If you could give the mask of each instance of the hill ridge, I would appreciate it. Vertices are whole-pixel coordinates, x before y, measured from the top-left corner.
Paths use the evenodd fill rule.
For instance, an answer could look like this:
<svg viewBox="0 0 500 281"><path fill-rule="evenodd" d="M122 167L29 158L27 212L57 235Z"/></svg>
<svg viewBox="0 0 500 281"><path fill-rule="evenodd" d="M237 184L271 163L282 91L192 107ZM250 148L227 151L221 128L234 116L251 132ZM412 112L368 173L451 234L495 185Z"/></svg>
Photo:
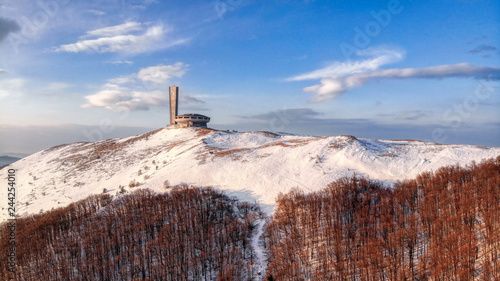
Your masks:
<svg viewBox="0 0 500 281"><path fill-rule="evenodd" d="M114 195L122 189L129 190L139 187L146 187L158 191L164 191L165 180L171 185L186 184L200 186L213 186L245 201L260 202L266 212L272 212L276 196L281 192L286 192L295 187L308 191L321 189L334 180L355 174L362 175L388 183L410 178L422 172L435 170L442 166L458 164L462 165L500 155L500 148L469 145L447 145L415 140L378 140L357 138L353 136L302 136L258 131L254 132L241 132L194 128L171 129L161 128L141 135L105 140L92 143L80 142L55 146L31 155L8 166L16 170L16 199L19 215L39 212L56 207L64 206L93 194L102 193L104 189ZM4 187L8 168L0 170L0 182ZM5 219L7 210L3 206L1 220ZM6 189L1 189L0 193L6 197Z"/></svg>

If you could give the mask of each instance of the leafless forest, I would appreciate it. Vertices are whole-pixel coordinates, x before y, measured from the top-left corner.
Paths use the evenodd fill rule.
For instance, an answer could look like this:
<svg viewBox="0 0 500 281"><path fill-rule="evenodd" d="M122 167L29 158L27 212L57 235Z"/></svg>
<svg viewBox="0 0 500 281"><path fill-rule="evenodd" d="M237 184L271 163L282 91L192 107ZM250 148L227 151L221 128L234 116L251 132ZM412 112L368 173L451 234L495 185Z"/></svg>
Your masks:
<svg viewBox="0 0 500 281"><path fill-rule="evenodd" d="M268 220L263 238L268 257L268 271L260 276L270 280L500 280L500 158L465 167L451 166L442 168L434 173L425 173L412 180L397 183L394 187L388 188L377 182L358 177L346 178L333 182L322 191L306 194L297 189L278 197L276 212ZM5 262L0 262L0 280L31 280L251 280L255 275L255 254L250 244L254 232L255 220L264 216L257 205L237 201L212 188L196 188L183 186L159 195L147 189L141 189L113 200L109 194L95 195L66 207L35 215L18 219L16 238L17 265L15 275L10 275ZM0 232L0 255L6 258L8 251L7 239L8 231L4 223Z"/></svg>
<svg viewBox="0 0 500 281"><path fill-rule="evenodd" d="M399 183L392 189L384 188L378 183L355 177L334 182L320 192L305 194L298 189L277 198L277 209L267 228L266 239L270 262L268 273L268 280L500 280L500 157L468 168L454 166L442 168L434 173L425 173L412 180Z"/></svg>
<svg viewBox="0 0 500 281"><path fill-rule="evenodd" d="M149 190L138 190L128 195L122 196L113 201L108 194L93 196L64 208L17 220L18 231L16 236L17 262L15 280L208 280L234 280L233 275L248 279L252 272L252 259L253 251L249 243L252 232L252 222L261 215L258 206L239 202L211 188L182 188L173 188L169 193L155 194ZM6 230L2 227L1 256L7 257ZM0 280L8 280L10 276L5 263L1 262Z"/></svg>

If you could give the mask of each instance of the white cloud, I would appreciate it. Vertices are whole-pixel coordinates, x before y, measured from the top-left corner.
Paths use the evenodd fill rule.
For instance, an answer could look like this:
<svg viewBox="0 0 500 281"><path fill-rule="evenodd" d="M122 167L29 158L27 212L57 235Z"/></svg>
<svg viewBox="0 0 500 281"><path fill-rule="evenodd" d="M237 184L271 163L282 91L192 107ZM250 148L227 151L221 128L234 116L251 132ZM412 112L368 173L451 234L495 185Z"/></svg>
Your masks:
<svg viewBox="0 0 500 281"><path fill-rule="evenodd" d="M294 81L318 79L329 77L337 77L359 72L363 72L377 69L383 65L396 62L400 60L404 57L404 52L391 50L379 49L369 49L356 53L360 56L373 56L373 58L351 62L335 62L328 66L311 72L288 78L287 81Z"/></svg>
<svg viewBox="0 0 500 281"><path fill-rule="evenodd" d="M114 78L108 80L108 83L105 84L106 87L120 87L116 84L123 84L132 83L136 81L135 78L136 74L132 74L134 75L125 76Z"/></svg>
<svg viewBox="0 0 500 281"><path fill-rule="evenodd" d="M488 79L498 80L500 77L500 68L476 66L465 63L451 65L445 65L421 68L387 69L356 73L342 77L330 78L326 78L322 79L320 84L304 88L305 92L315 92L316 94L311 101L318 102L339 97L349 89L363 86L370 80L387 78L398 79L407 79L414 78L433 79L459 77L490 80Z"/></svg>
<svg viewBox="0 0 500 281"><path fill-rule="evenodd" d="M22 78L3 78L5 79L0 79L0 100L5 99L3 98L18 96L23 94L25 90L26 80Z"/></svg>
<svg viewBox="0 0 500 281"><path fill-rule="evenodd" d="M172 83L172 79L182 77L185 73L188 66L180 62L170 65L159 65L141 69L138 73L111 79L106 84L102 86L102 90L93 95L86 96L88 103L83 105L82 108L97 107L101 107L110 110L126 111L143 110L148 110L152 106L167 106L168 102L168 85Z"/></svg>
<svg viewBox="0 0 500 281"><path fill-rule="evenodd" d="M95 52L99 53L114 52L139 53L151 50L153 45L161 41L164 32L162 26L154 26L149 28L146 32L140 35L134 35L130 34L122 35L118 35L110 37L104 37L96 39L83 40L72 44L62 45L58 48L57 47L56 51L79 53L77 52Z"/></svg>
<svg viewBox="0 0 500 281"><path fill-rule="evenodd" d="M70 52L77 53L81 52L96 53L119 52L135 54L162 49L185 43L190 39L180 38L182 39L169 38L166 41L165 34L172 30L165 30L162 24L157 24L146 28L143 24L135 22L126 22L126 23L114 26L88 31L84 37L100 37L92 39L83 39L75 43L62 45L55 49L56 52Z"/></svg>
<svg viewBox="0 0 500 281"><path fill-rule="evenodd" d="M94 95L86 96L87 101L88 100L89 104L86 104L81 107L104 107L108 109L112 109L113 108L109 105L115 104L124 100L128 99L129 97L128 93L122 91L105 89L101 91Z"/></svg>
<svg viewBox="0 0 500 281"><path fill-rule="evenodd" d="M444 65L420 68L386 69L378 69L383 65L398 61L403 57L403 53L389 50L376 50L370 49L357 55L373 55L371 59L352 62L347 62L341 63L337 62L327 67L308 73L292 77L286 80L293 81L315 79L321 79L319 84L304 88L304 91L316 93L311 100L313 102L319 102L337 98L352 88L361 87L371 80L382 79L408 79L412 78L433 79L459 77L492 80L496 80L500 79L500 68L496 67L488 67L476 66L465 63L450 65Z"/></svg>
<svg viewBox="0 0 500 281"><path fill-rule="evenodd" d="M83 108L100 107L110 110L126 111L145 110L149 110L150 106L166 106L168 103L167 90L141 91L136 91L123 87L117 90L104 89L94 95L87 96L86 98L89 103L82 105Z"/></svg>
<svg viewBox="0 0 500 281"><path fill-rule="evenodd" d="M172 65L161 65L145 68L139 71L137 76L140 80L149 82L158 83L165 83L163 82L168 81L173 77L182 77L185 73L186 69L186 65L180 62L178 62Z"/></svg>
<svg viewBox="0 0 500 281"><path fill-rule="evenodd" d="M102 28L90 31L87 31L85 36L100 37L110 37L114 36L127 34L135 31L139 31L142 30L142 24L137 22L126 22L126 23L118 25L107 27Z"/></svg>

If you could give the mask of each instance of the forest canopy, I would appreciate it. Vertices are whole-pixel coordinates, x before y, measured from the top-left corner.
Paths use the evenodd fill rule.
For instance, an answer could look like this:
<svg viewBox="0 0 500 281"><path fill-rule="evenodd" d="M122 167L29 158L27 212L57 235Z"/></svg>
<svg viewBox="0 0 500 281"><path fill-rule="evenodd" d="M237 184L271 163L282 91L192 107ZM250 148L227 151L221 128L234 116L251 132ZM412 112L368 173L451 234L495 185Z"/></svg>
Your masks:
<svg viewBox="0 0 500 281"><path fill-rule="evenodd" d="M262 215L258 206L231 198L212 188L196 188L184 186L172 189L169 193L156 194L148 189L141 189L113 200L109 194L96 195L62 208L17 220L16 246L17 264L14 277L7 269L6 263L1 263L0 280L8 280L13 277L17 280L189 280L231 280L232 276L240 276L245 280L252 276L254 268L251 262L254 254L249 242L254 227L253 222ZM7 229L4 225L1 234L0 256L7 256Z"/></svg>
<svg viewBox="0 0 500 281"><path fill-rule="evenodd" d="M490 160L464 168L457 166L444 167L433 173L422 173L414 179L398 183L393 188L386 188L379 183L358 177L346 178L334 182L322 191L306 194L296 189L277 198L277 210L269 222L266 233L270 264L268 274L275 280L486 280L500 280L500 157L495 160Z"/></svg>
<svg viewBox="0 0 500 281"><path fill-rule="evenodd" d="M277 196L275 212L267 221L261 244L267 253L267 272L257 272L256 252L251 243L256 234L256 221L265 217L258 205L240 201L212 188L180 186L160 194L147 189L139 189L131 193L114 198L107 193L94 195L65 207L35 215L18 218L16 237L16 271L13 275L5 262L0 263L0 280L29 280L252 280L256 277L276 280L500 280L500 157L466 167L448 166L387 187L379 182L356 176L335 181L318 192L306 193L298 189ZM5 258L9 251L7 222L0 228L0 255Z"/></svg>

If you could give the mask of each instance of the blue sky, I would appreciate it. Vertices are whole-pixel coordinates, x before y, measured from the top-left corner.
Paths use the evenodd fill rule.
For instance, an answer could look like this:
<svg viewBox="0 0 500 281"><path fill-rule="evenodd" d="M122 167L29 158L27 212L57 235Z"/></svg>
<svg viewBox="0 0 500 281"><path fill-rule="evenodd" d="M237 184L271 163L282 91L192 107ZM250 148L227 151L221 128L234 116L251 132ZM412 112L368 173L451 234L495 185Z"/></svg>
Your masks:
<svg viewBox="0 0 500 281"><path fill-rule="evenodd" d="M466 0L456 1L319 1L251 1L239 0L193 1L119 0L111 1L32 0L2 0L0 4L0 153L15 152L28 153L64 142L85 141L140 133L165 126L168 122L167 91L169 85L179 85L181 92L180 113L195 112L211 116L211 127L220 129L281 131L300 134L327 135L351 134L358 137L392 139L418 139L438 142L500 146L500 98L498 92L500 42L499 33L500 4L496 1Z"/></svg>

